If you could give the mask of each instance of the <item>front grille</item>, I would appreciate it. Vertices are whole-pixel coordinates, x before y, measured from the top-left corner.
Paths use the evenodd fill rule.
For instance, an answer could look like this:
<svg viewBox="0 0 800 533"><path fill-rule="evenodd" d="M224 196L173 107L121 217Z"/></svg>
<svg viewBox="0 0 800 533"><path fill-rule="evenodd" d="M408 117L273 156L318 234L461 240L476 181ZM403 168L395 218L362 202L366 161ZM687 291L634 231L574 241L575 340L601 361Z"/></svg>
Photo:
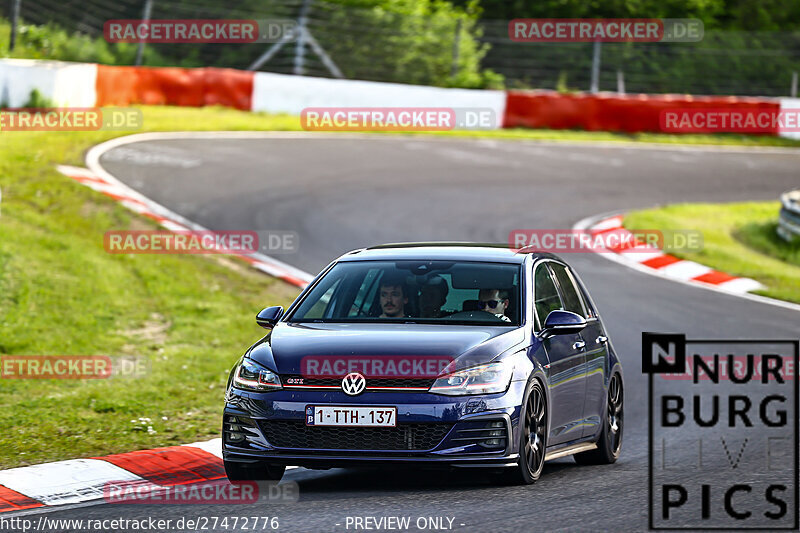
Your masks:
<svg viewBox="0 0 800 533"><path fill-rule="evenodd" d="M378 388L392 387L393 388L423 388L427 391L434 382L436 378L366 378L366 385L367 390ZM296 387L341 387L342 380L343 376L338 378L320 377L305 377L298 375L281 375L282 382L287 388Z"/></svg>
<svg viewBox="0 0 800 533"><path fill-rule="evenodd" d="M259 424L268 442L278 448L338 450L378 450L423 451L435 448L454 425L449 423L418 423L400 424L395 427L308 427L303 421L261 420Z"/></svg>

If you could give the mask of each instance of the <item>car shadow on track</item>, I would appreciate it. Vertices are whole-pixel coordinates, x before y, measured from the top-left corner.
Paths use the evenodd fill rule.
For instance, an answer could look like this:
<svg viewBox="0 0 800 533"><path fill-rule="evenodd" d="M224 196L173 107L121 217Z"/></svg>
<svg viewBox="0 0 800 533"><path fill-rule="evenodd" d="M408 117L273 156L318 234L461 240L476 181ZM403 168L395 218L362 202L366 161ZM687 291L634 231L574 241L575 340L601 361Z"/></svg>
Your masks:
<svg viewBox="0 0 800 533"><path fill-rule="evenodd" d="M483 468L471 469L434 469L405 466L407 467L355 468L338 468L325 471L299 469L291 479L299 484L301 494L317 493L366 492L374 492L377 487L382 491L393 492L436 490L464 490L494 488L508 486L496 470ZM547 463L542 474L543 480L580 467L571 460Z"/></svg>

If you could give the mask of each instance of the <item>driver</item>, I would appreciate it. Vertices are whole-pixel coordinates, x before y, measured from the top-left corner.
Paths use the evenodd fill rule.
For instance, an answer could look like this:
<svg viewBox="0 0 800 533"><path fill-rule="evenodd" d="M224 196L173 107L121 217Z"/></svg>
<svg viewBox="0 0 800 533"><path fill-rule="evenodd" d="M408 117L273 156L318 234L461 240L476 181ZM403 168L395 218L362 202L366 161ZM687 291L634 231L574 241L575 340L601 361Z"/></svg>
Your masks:
<svg viewBox="0 0 800 533"><path fill-rule="evenodd" d="M407 316L405 313L405 306L408 302L407 289L402 279L398 277L385 277L381 282L379 289L379 301L382 312L379 318L402 318Z"/></svg>
<svg viewBox="0 0 800 533"><path fill-rule="evenodd" d="M511 322L511 319L504 314L509 304L508 291L499 289L482 289L479 291L478 304L479 309L493 314L497 317L506 322Z"/></svg>

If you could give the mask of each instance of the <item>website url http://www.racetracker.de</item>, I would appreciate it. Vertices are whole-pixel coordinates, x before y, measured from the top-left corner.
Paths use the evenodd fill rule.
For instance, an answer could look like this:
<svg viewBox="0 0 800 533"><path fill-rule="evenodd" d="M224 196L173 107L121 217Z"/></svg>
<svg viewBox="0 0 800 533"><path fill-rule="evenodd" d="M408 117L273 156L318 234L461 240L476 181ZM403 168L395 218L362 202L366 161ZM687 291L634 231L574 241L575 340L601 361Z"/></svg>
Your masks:
<svg viewBox="0 0 800 533"><path fill-rule="evenodd" d="M190 531L237 530L241 529L261 531L274 531L279 529L279 519L274 516L210 516L184 517L173 519L159 519L151 517L136 519L121 518L105 519L60 519L41 515L37 518L27 517L18 517L0 518L0 531L27 533L33 531L45 532L66 530L96 532L121 531L159 532L170 531Z"/></svg>

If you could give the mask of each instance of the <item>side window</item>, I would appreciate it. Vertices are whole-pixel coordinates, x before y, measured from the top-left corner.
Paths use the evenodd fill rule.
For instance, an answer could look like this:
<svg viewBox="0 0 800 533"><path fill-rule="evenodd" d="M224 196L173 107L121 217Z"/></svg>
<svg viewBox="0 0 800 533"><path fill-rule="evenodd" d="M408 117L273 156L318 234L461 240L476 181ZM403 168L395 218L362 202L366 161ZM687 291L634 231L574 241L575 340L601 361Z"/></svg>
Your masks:
<svg viewBox="0 0 800 533"><path fill-rule="evenodd" d="M333 299L335 293L340 284L341 279L337 279L325 292L320 298L305 314L305 319L321 319L330 316L330 313L335 307Z"/></svg>
<svg viewBox="0 0 800 533"><path fill-rule="evenodd" d="M377 281L381 273L381 269L370 269L363 279L350 311L347 316L350 317L367 316L371 304L374 300L377 289Z"/></svg>
<svg viewBox="0 0 800 533"><path fill-rule="evenodd" d="M543 325L549 313L554 310L562 309L561 302L555 285L546 264L542 263L536 267L534 278L534 289L535 305L536 311L540 324Z"/></svg>
<svg viewBox="0 0 800 533"><path fill-rule="evenodd" d="M550 266L559 284L564 302L565 310L575 313L586 318L586 313L582 301L571 275L563 265L551 263Z"/></svg>

